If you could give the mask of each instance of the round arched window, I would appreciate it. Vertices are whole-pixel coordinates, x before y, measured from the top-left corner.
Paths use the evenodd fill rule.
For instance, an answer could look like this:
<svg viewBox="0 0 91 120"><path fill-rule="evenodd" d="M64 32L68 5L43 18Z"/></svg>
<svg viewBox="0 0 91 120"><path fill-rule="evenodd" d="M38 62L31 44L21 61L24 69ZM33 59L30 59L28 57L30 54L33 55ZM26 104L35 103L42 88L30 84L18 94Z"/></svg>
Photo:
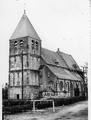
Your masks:
<svg viewBox="0 0 91 120"><path fill-rule="evenodd" d="M60 89L62 92L63 88L63 81L61 81L60 84Z"/></svg>
<svg viewBox="0 0 91 120"><path fill-rule="evenodd" d="M52 88L53 88L54 84L53 81L49 81L48 84L49 87Z"/></svg>
<svg viewBox="0 0 91 120"><path fill-rule="evenodd" d="M36 50L38 50L38 42L36 40Z"/></svg>
<svg viewBox="0 0 91 120"><path fill-rule="evenodd" d="M23 45L23 40L20 40L20 47L24 46Z"/></svg>
<svg viewBox="0 0 91 120"><path fill-rule="evenodd" d="M14 41L14 46L17 47L17 41Z"/></svg>
<svg viewBox="0 0 91 120"><path fill-rule="evenodd" d="M69 91L69 82L65 83L67 84L67 91Z"/></svg>
<svg viewBox="0 0 91 120"><path fill-rule="evenodd" d="M34 49L34 40L32 40L32 49Z"/></svg>
<svg viewBox="0 0 91 120"><path fill-rule="evenodd" d="M71 91L73 91L73 83L71 81L70 86Z"/></svg>

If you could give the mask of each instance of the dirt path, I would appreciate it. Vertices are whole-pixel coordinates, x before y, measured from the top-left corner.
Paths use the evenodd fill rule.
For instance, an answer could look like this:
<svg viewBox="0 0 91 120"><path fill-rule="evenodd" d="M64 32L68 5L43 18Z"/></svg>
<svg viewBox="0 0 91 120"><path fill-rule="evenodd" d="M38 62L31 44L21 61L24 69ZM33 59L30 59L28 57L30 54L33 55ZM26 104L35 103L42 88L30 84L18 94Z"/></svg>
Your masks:
<svg viewBox="0 0 91 120"><path fill-rule="evenodd" d="M10 115L6 115L4 118L4 120L69 120L67 119L72 120L88 120L87 118L88 114L87 116L88 108L88 103L87 101L83 101L83 102L76 103L68 106L64 106L56 107L55 109L55 113L52 112L52 108L45 109L38 111L35 112L35 113L28 111L30 112L25 112L20 114Z"/></svg>

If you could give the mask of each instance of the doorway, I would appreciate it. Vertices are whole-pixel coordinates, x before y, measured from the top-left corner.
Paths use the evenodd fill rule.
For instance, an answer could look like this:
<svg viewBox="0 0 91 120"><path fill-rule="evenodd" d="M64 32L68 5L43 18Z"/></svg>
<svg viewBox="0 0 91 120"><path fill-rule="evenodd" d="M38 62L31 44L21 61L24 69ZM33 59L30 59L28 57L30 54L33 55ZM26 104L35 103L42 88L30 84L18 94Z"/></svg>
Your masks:
<svg viewBox="0 0 91 120"><path fill-rule="evenodd" d="M17 99L19 99L19 94L17 94Z"/></svg>

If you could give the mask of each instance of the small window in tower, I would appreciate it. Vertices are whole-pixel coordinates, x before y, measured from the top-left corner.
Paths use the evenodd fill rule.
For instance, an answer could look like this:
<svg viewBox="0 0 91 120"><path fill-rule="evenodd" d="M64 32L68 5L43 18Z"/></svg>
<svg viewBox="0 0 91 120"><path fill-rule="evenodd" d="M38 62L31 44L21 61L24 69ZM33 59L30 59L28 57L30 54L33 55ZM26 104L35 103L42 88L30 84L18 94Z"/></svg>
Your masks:
<svg viewBox="0 0 91 120"><path fill-rule="evenodd" d="M36 40L36 50L38 50L38 42Z"/></svg>
<svg viewBox="0 0 91 120"><path fill-rule="evenodd" d="M17 41L15 41L14 44L15 47L17 47Z"/></svg>
<svg viewBox="0 0 91 120"><path fill-rule="evenodd" d="M34 40L32 40L32 49L34 49Z"/></svg>
<svg viewBox="0 0 91 120"><path fill-rule="evenodd" d="M23 45L23 40L20 40L20 47L24 46Z"/></svg>

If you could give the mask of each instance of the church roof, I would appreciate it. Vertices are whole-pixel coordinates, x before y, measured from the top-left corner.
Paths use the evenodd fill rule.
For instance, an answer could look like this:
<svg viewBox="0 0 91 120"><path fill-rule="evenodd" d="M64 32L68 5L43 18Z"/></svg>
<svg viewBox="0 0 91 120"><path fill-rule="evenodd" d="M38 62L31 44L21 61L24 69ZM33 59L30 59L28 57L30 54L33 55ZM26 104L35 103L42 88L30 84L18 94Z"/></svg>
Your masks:
<svg viewBox="0 0 91 120"><path fill-rule="evenodd" d="M67 66L71 69L80 71L80 69L78 65L72 56L68 54L58 51L57 50L58 55L63 58L63 59Z"/></svg>
<svg viewBox="0 0 91 120"><path fill-rule="evenodd" d="M58 51L56 52L43 48L42 49L42 57L44 61L48 64L57 66L58 67L59 66L63 68L71 69L72 70L76 70L80 71L80 69L78 65L71 55Z"/></svg>
<svg viewBox="0 0 91 120"><path fill-rule="evenodd" d="M63 60L56 52L43 48L42 49L42 57L44 61L48 64L49 64L62 67L67 68L68 68L68 67Z"/></svg>
<svg viewBox="0 0 91 120"><path fill-rule="evenodd" d="M10 39L14 39L22 37L29 36L36 39L40 39L34 28L28 18L24 10L24 13L22 17L15 30L13 34Z"/></svg>
<svg viewBox="0 0 91 120"><path fill-rule="evenodd" d="M54 74L55 75L59 78L68 80L81 81L82 79L80 75L74 72L70 72L69 70L62 68L55 67L53 66L47 65L47 66Z"/></svg>
<svg viewBox="0 0 91 120"><path fill-rule="evenodd" d="M56 76L60 79L70 80L77 81L82 81L82 79L80 75L76 72L74 71L80 71L80 69L76 62L71 55L58 51L56 52L43 48L42 47L42 52L41 56L44 61L45 61L46 65L54 74ZM71 72L69 71L72 70Z"/></svg>

